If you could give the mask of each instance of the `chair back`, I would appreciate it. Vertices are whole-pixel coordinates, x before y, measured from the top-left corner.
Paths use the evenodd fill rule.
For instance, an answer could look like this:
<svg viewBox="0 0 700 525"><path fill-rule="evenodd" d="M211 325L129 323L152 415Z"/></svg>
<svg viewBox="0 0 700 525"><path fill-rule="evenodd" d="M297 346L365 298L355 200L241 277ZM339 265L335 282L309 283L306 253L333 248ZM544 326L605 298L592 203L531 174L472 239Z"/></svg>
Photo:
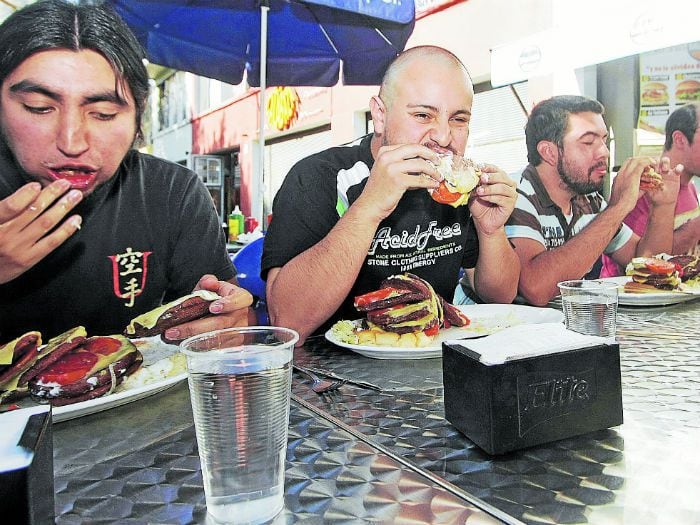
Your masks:
<svg viewBox="0 0 700 525"><path fill-rule="evenodd" d="M237 271L237 280L240 286L248 291L258 299L265 300L266 294L266 283L261 279L260 275L262 251L264 238L262 237L247 244L234 254L232 259Z"/></svg>

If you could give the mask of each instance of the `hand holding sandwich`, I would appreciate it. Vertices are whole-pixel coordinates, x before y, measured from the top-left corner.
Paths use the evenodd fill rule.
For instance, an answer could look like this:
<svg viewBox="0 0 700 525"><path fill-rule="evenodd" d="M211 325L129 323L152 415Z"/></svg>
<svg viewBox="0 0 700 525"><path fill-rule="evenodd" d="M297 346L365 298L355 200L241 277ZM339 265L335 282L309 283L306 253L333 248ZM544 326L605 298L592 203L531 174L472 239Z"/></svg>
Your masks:
<svg viewBox="0 0 700 525"><path fill-rule="evenodd" d="M34 182L27 184L8 197L0 201L0 284L8 282L21 275L40 261L80 228L81 220L80 216L74 215L65 220L66 215L82 200L82 193L77 190L70 190L70 183L64 180L59 180L42 189L39 183Z"/></svg>
<svg viewBox="0 0 700 525"><path fill-rule="evenodd" d="M407 190L420 188L433 189L438 187L441 176L436 167L438 163L438 153L420 144L403 144L401 145L382 146L379 150L366 185L361 195L357 201L366 211L371 211L374 219L377 224L393 212L402 196Z"/></svg>
<svg viewBox="0 0 700 525"><path fill-rule="evenodd" d="M648 195L652 206L675 205L680 185L679 175L684 168L680 165L671 170L669 158L663 157L658 161L650 157L632 157L625 161L614 180L608 203L610 207L620 206L626 216L635 206L641 191Z"/></svg>
<svg viewBox="0 0 700 525"><path fill-rule="evenodd" d="M495 166L488 164L481 166L481 175L480 182L474 191L474 196L468 205L478 231L487 235L491 235L503 228L514 209L517 197L516 184L505 172Z"/></svg>
<svg viewBox="0 0 700 525"><path fill-rule="evenodd" d="M197 334L224 328L256 324L255 315L252 309L253 297L248 291L230 282L217 280L214 275L205 275L199 281L195 287L194 291L207 290L221 296L208 305L208 315L167 329L164 334L165 339L169 341L178 341Z"/></svg>

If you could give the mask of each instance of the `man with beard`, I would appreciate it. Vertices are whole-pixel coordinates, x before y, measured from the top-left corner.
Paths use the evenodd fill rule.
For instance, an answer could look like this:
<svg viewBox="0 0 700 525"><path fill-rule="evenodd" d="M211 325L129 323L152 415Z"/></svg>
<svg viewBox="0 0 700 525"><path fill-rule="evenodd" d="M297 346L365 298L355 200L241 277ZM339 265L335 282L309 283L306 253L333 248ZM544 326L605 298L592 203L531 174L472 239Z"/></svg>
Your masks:
<svg viewBox="0 0 700 525"><path fill-rule="evenodd" d="M235 270L225 249L225 239L208 192L194 173L181 166L139 153L132 147L139 134L148 92L148 79L142 47L121 19L108 7L50 0L33 3L6 18L0 29L0 339L6 342L26 331L37 330L47 339L80 324L95 336L122 332L132 318L198 289L207 289L223 296L210 304L211 317L173 327L165 336L172 340L217 328L247 323L251 294L235 285Z"/></svg>
<svg viewBox="0 0 700 525"><path fill-rule="evenodd" d="M353 307L353 297L377 289L385 277L410 271L429 282L438 294L451 301L461 268L467 268L477 292L485 301L510 302L516 296L519 262L505 235L504 225L515 204L515 184L504 172L493 166L483 167L480 185L473 191L470 203L457 208L434 201L427 190L438 188L441 177L436 168L439 154L465 154L474 92L468 72L459 59L445 49L423 45L403 52L388 68L378 94L369 100L375 131L353 145L332 148L302 160L292 168L276 196L273 207L273 218L265 239L262 266L267 278L267 299L272 323L297 329L302 343L310 334L340 318L355 319L359 315Z"/></svg>
<svg viewBox="0 0 700 525"><path fill-rule="evenodd" d="M682 172L680 176L680 189L675 208L672 254L679 255L683 254L700 255L700 207L697 190L692 181L693 177L700 177L700 102L693 102L680 107L673 111L666 122L664 151L662 155L668 157L672 166L682 166ZM649 195L643 195L639 199L634 210L623 220L637 235L644 235L646 229L651 208ZM619 266L609 256L603 256L603 268L601 272L602 277L612 276L624 274L624 268Z"/></svg>
<svg viewBox="0 0 700 525"><path fill-rule="evenodd" d="M603 117L604 108L599 102L580 96L556 96L536 104L530 115L525 130L529 164L520 176L516 207L506 226L506 233L520 259L521 263L519 293L528 303L543 306L558 293L557 283L569 279L579 279L586 275L604 252L621 265L625 265L635 256L649 256L671 249L674 208L679 188L679 177L665 156L659 161L649 157L637 157L626 160L614 180L609 201L604 202L601 192L608 165L607 129ZM640 177L650 166L664 178L662 188L647 192L651 208L648 227L644 236L638 237L622 221L634 207L640 194Z"/></svg>

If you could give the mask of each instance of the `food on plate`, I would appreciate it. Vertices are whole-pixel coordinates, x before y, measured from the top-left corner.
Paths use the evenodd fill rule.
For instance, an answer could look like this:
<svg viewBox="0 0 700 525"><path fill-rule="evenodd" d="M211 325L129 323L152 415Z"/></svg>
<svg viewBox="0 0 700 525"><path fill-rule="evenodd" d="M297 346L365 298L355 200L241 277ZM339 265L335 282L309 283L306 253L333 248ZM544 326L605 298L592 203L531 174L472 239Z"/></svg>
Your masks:
<svg viewBox="0 0 700 525"><path fill-rule="evenodd" d="M12 364L0 374L0 390L3 391L2 398L7 399L21 397L27 394L28 390L27 386L30 380L39 372L59 360L67 353L84 341L87 335L84 327L76 327L50 339L46 345L41 345L41 333L35 331L27 333L10 343L14 348L15 358Z"/></svg>
<svg viewBox="0 0 700 525"><path fill-rule="evenodd" d="M142 355L129 339L120 335L90 337L49 366L45 367L29 381L29 391L34 399L48 402L55 406L61 406L102 396L112 391L123 381L124 377L138 369L143 361Z"/></svg>
<svg viewBox="0 0 700 525"><path fill-rule="evenodd" d="M149 337L163 334L165 330L174 326L201 318L208 314L210 303L222 297L216 293L205 290L199 290L156 308L133 319L124 331L124 335L129 338Z"/></svg>
<svg viewBox="0 0 700 525"><path fill-rule="evenodd" d="M471 191L478 185L481 175L481 170L470 160L457 155L440 155L439 163L436 167L443 178L438 188L428 190L435 201L455 207L467 204Z"/></svg>
<svg viewBox="0 0 700 525"><path fill-rule="evenodd" d="M692 255L676 255L672 256L668 256L667 261L676 265L682 283L696 284L700 286L700 257Z"/></svg>
<svg viewBox="0 0 700 525"><path fill-rule="evenodd" d="M186 372L186 359L184 354L178 352L163 358L147 366L143 366L133 373L128 375L124 381L120 386L120 391L138 388L153 383L177 376Z"/></svg>
<svg viewBox="0 0 700 525"><path fill-rule="evenodd" d="M660 290L677 290L681 282L677 268L675 264L658 257L637 257L632 259L626 268L626 274L632 277L631 281L625 284L624 291L632 293L657 292Z"/></svg>
<svg viewBox="0 0 700 525"><path fill-rule="evenodd" d="M659 82L647 82L642 86L641 103L644 106L664 105L668 104L668 93L666 84Z"/></svg>
<svg viewBox="0 0 700 525"><path fill-rule="evenodd" d="M696 80L691 79L680 82L676 87L676 98L678 102L683 102L683 103L695 101L700 101L700 82Z"/></svg>
<svg viewBox="0 0 700 525"><path fill-rule="evenodd" d="M422 347L430 344L441 328L448 328L452 326L466 326L471 322L464 314L437 294L428 282L410 273L391 276L382 281L378 290L355 297L354 306L361 312L365 312L367 318L360 321L339 321L331 329L339 340L347 343L365 345L409 347Z"/></svg>
<svg viewBox="0 0 700 525"><path fill-rule="evenodd" d="M653 167L649 166L644 171L641 176L640 181L640 189L647 191L651 191L663 187L663 178Z"/></svg>

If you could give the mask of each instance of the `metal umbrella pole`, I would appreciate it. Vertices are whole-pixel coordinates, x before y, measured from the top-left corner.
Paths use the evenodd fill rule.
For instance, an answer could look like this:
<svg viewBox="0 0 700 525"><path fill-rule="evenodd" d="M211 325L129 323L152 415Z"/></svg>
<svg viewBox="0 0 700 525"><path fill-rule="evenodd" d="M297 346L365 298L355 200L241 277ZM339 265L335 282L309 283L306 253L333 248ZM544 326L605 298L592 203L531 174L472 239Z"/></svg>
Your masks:
<svg viewBox="0 0 700 525"><path fill-rule="evenodd" d="M260 224L265 226L264 209L265 181L264 177L265 143L266 101L266 76L267 46L269 0L261 0L260 4L261 20L260 61L260 96L259 125L259 173L257 202L251 203L251 208L252 214L258 218Z"/></svg>

